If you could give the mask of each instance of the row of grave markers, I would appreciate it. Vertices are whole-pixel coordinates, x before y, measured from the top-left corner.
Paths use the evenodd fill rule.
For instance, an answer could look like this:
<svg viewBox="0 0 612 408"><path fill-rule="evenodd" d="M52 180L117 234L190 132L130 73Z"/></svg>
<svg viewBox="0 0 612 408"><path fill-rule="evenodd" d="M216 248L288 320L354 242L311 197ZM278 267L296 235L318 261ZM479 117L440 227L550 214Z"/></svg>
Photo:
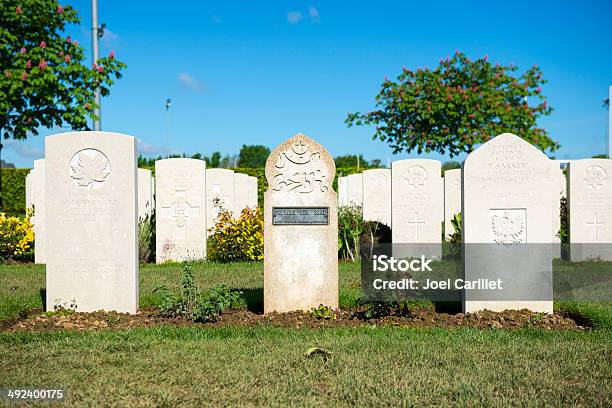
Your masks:
<svg viewBox="0 0 612 408"><path fill-rule="evenodd" d="M359 208L365 221L377 221L392 228L394 243L423 243L432 244L441 243L442 237L440 226L443 221L443 237L447 238L455 232L451 222L454 216L461 212L462 195L461 186L461 169L446 170L441 177L441 162L427 159L406 159L393 162L390 169L372 169L338 178L338 205ZM548 177L553 188L551 238L553 243L560 244L559 230L561 226L561 199L565 198L574 211L568 210L570 222L569 243L612 243L612 230L605 224L611 222L612 200L611 161L607 159L584 159L571 161L567 167L568 179L560 166L560 161L549 160L551 171ZM587 256L600 255L607 260L607 254L580 254L575 251L572 260L580 260ZM569 198L567 191L572 191Z"/></svg>
<svg viewBox="0 0 612 408"><path fill-rule="evenodd" d="M204 160L174 158L156 161L156 178L152 176L152 170L137 168L138 218L142 219L151 214L152 208L156 207L156 237L157 263L206 258L206 231L213 227L218 214L221 208L230 210L236 218L244 208L257 208L257 178L227 169L206 169ZM32 218L35 236L35 263L46 264L46 251L45 159L34 160L34 168L26 175L26 208L36 209ZM81 161L77 160L69 167L78 169L80 162L90 165L94 172L100 170L101 162L87 160L85 153Z"/></svg>
<svg viewBox="0 0 612 408"><path fill-rule="evenodd" d="M46 278L47 308L51 310L56 306L75 305L78 311L111 310L135 313L138 307L138 251L137 238L138 206L137 157L135 137L105 132L75 132L46 137L45 143L44 215L46 222ZM527 253L519 259L501 259L496 251L479 251L468 244L485 244L500 248L517 244L551 244L554 208L559 194L554 180L558 174L545 154L513 134L502 134L485 143L466 158L460 178L464 244L463 260L465 280L486 276L492 270L508 274L524 288L543 287L551 292L546 300L484 301L466 293L463 304L465 312L527 308L535 311L552 312L552 252ZM268 158L265 171L269 187L264 197L264 312L304 310L323 304L333 308L338 307L338 197L332 186L336 171L333 160L325 148L306 136L298 134L276 148ZM586 239L581 243L612 242L612 193L611 188L612 160L584 160L570 163L568 186L571 232ZM156 204L158 213L165 213L166 227L159 224L158 235L166 234L165 227L175 231L184 222L206 207L206 192L213 191L223 198L223 191L215 188L228 173L208 174L204 162L191 159L169 159L156 162ZM396 180L391 180L391 223L397 234L426 222L439 225L442 204L429 203L429 195L442 195L439 163L429 160L420 162L402 161L394 163L391 174L401 174ZM396 216L402 210L406 216L422 211L422 217ZM598 229L595 236L581 235L592 228ZM393 197L405 197L405 202L393 203ZM429 231L427 236L440 238L440 234ZM190 231L184 230L185 240L190 239ZM192 189L197 189L198 197L191 197Z"/></svg>

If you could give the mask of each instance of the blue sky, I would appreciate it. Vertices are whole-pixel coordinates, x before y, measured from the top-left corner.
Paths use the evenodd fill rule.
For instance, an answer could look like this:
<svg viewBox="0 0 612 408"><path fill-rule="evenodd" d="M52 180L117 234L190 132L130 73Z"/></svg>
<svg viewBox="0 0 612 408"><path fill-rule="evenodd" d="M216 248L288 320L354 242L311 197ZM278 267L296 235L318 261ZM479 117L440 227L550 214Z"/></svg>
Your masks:
<svg viewBox="0 0 612 408"><path fill-rule="evenodd" d="M344 122L347 112L366 111L374 107L374 99L385 76L395 77L402 68L432 67L459 48L473 58L488 55L491 61L526 68L538 63L549 83L542 88L555 112L540 122L562 146L556 157L566 159L586 157L607 151L608 111L601 106L612 83L612 1L524 1L502 2L482 1L415 2L407 1L173 1L135 1L99 0L100 22L107 23L107 34L101 41L101 55L113 50L128 66L124 77L114 86L109 97L102 99L102 129L137 136L143 155L165 155L167 120L164 104L167 97L172 99L169 121L171 151L237 154L242 144L263 144L272 148L299 131L319 140L334 155L363 153L367 159L394 160L418 155L414 153L393 155L385 143L371 140L372 128L347 128ZM44 137L62 130L45 130L27 142L9 143L2 158L28 168L44 149ZM90 0L66 1L80 11L83 25L71 27L70 34L90 49ZM430 154L425 157L446 160L445 156Z"/></svg>

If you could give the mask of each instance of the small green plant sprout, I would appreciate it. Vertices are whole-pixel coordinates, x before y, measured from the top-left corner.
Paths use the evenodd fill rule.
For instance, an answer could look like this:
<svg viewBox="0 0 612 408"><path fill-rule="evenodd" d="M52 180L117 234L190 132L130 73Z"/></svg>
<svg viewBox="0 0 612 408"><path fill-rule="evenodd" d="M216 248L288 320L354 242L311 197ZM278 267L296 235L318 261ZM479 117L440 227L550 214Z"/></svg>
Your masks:
<svg viewBox="0 0 612 408"><path fill-rule="evenodd" d="M336 320L337 318L337 313L331 308L322 304L321 303L318 307L311 309L311 312L312 316L318 319L329 320Z"/></svg>
<svg viewBox="0 0 612 408"><path fill-rule="evenodd" d="M537 324L541 322L546 314L545 312L538 312L531 316L527 323L527 326L531 326Z"/></svg>

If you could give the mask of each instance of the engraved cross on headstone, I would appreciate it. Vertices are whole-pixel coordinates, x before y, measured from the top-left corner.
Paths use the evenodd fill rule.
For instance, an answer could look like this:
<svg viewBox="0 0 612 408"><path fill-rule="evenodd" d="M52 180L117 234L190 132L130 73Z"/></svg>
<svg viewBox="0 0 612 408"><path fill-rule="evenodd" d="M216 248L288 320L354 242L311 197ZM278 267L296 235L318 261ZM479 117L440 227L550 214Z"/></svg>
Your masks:
<svg viewBox="0 0 612 408"><path fill-rule="evenodd" d="M193 217L200 217L200 206L191 206L186 200L186 190L176 190L175 201L169 206L162 206L160 215L163 217L171 217L176 223L176 238L185 238L185 228L188 218Z"/></svg>
<svg viewBox="0 0 612 408"><path fill-rule="evenodd" d="M419 215L417 211L416 214L415 221L410 222L406 223L409 225L413 225L415 226L416 238L417 243L419 240L419 225L425 225L425 222L423 221L419 221Z"/></svg>
<svg viewBox="0 0 612 408"><path fill-rule="evenodd" d="M592 222L587 222L587 225L590 226L594 226L595 228L595 239L597 242L598 238L598 227L603 226L604 224L599 222L598 224L598 216L596 212L594 215L594 221Z"/></svg>

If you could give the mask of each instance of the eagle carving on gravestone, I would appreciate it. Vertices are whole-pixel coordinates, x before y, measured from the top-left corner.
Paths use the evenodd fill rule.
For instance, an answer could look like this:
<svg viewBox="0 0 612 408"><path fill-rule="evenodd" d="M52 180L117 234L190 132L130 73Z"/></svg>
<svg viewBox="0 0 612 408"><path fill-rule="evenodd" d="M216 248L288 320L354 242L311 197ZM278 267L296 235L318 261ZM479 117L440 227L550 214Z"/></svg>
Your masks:
<svg viewBox="0 0 612 408"><path fill-rule="evenodd" d="M514 244L521 243L525 227L525 222L524 217L520 214L513 214L509 211L506 211L502 214L497 214L492 217L492 226L494 238L494 241L499 244L509 245Z"/></svg>

